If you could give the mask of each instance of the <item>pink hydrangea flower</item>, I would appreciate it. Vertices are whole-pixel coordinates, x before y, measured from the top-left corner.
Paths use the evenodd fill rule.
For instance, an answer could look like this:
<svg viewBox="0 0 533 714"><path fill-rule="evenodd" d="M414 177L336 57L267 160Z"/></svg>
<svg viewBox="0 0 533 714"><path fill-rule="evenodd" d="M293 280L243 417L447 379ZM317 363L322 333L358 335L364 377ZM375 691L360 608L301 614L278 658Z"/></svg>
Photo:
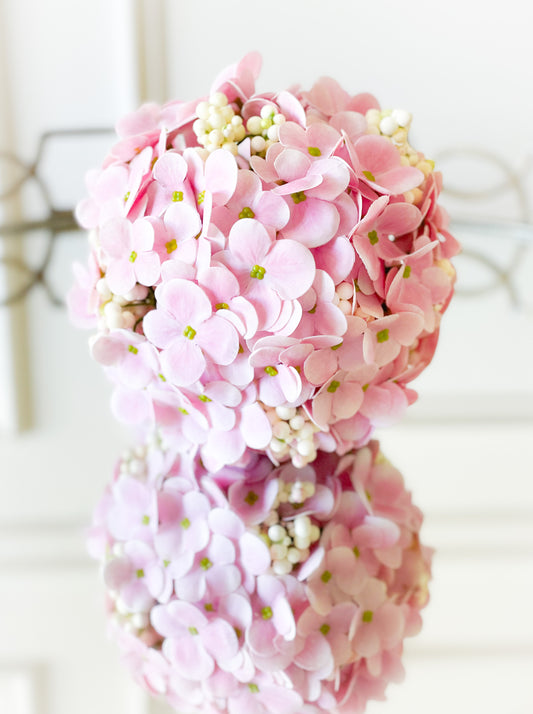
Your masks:
<svg viewBox="0 0 533 714"><path fill-rule="evenodd" d="M134 287L137 282L143 285L154 285L159 278L160 264L158 255L153 251L154 237L153 228L147 220L141 219L132 223L122 217L107 222L102 227L100 234L100 242L108 261L106 276L111 291L119 295L125 295Z"/></svg>
<svg viewBox="0 0 533 714"><path fill-rule="evenodd" d="M158 308L147 315L144 321L144 330L147 337L161 350L161 362L164 374L177 386L188 386L200 378L206 367L206 358L218 364L229 364L236 357L238 350L238 336L236 330L230 323L214 314L209 299L200 287L186 280L177 278L161 286L157 291Z"/></svg>

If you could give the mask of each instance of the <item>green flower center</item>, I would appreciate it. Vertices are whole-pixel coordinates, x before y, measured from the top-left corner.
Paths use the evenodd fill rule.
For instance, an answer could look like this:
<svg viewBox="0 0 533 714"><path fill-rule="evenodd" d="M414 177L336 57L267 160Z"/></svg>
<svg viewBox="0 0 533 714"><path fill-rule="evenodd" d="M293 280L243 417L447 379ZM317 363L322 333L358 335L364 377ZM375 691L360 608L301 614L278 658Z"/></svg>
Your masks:
<svg viewBox="0 0 533 714"><path fill-rule="evenodd" d="M364 623L368 623L372 622L373 618L373 612L369 610L367 610L363 612L362 616L362 620Z"/></svg>
<svg viewBox="0 0 533 714"><path fill-rule="evenodd" d="M362 172L365 177L369 180L373 182L377 181L371 171L367 170L366 170Z"/></svg>
<svg viewBox="0 0 533 714"><path fill-rule="evenodd" d="M139 578L139 579L144 577L145 573L143 569L141 568L136 571L136 577Z"/></svg>
<svg viewBox="0 0 533 714"><path fill-rule="evenodd" d="M137 348L133 345L129 345L127 350L133 354L137 354L138 352L138 348Z"/></svg>
<svg viewBox="0 0 533 714"><path fill-rule="evenodd" d="M377 244L379 240L377 232L373 230L368 233L369 242L373 245Z"/></svg>
<svg viewBox="0 0 533 714"><path fill-rule="evenodd" d="M251 491L250 490L244 499L244 500L247 504L251 506L255 504L258 501L259 497L255 492Z"/></svg>
<svg viewBox="0 0 533 714"><path fill-rule="evenodd" d="M190 527L191 523L189 519L186 517L184 518L183 518L180 524L182 528L186 530Z"/></svg>
<svg viewBox="0 0 533 714"><path fill-rule="evenodd" d="M216 310L225 309L229 310L229 306L228 304L223 302L224 303L218 303L215 307Z"/></svg>
<svg viewBox="0 0 533 714"><path fill-rule="evenodd" d="M336 380L333 380L328 387L327 390L330 393L335 393L339 386L340 386L340 382Z"/></svg>
<svg viewBox="0 0 533 714"><path fill-rule="evenodd" d="M250 277L255 278L261 280L264 278L265 272L266 272L264 267L258 265L254 265L250 273Z"/></svg>
<svg viewBox="0 0 533 714"><path fill-rule="evenodd" d="M321 576L321 578L322 582L327 583L331 580L332 576L331 572L329 571L325 571Z"/></svg>
<svg viewBox="0 0 533 714"><path fill-rule="evenodd" d="M319 628L319 631L325 636L329 633L330 629L331 629L329 624L325 623Z"/></svg>
<svg viewBox="0 0 533 714"><path fill-rule="evenodd" d="M268 366L264 368L264 371L270 376L275 376L278 374L278 370L273 366Z"/></svg>
<svg viewBox="0 0 533 714"><path fill-rule="evenodd" d="M197 199L197 203L200 205L204 202L205 198L205 190L201 192L200 192Z"/></svg>
<svg viewBox="0 0 533 714"><path fill-rule="evenodd" d="M167 252L167 254L171 254L173 252L177 249L177 243L176 239L171 239L173 240L168 241L165 245Z"/></svg>
<svg viewBox="0 0 533 714"><path fill-rule="evenodd" d="M264 620L268 620L272 618L273 614L272 608L268 606L264 606L261 611L261 615Z"/></svg>
<svg viewBox="0 0 533 714"><path fill-rule="evenodd" d="M178 202L183 201L183 192L181 191L174 191L172 195L172 201L174 202Z"/></svg>
<svg viewBox="0 0 533 714"><path fill-rule="evenodd" d="M196 332L190 325L185 328L185 329L183 333L184 336L191 340L196 336Z"/></svg>
<svg viewBox="0 0 533 714"><path fill-rule="evenodd" d="M206 403L213 401L209 397L204 394L200 394L202 395L198 395L198 399L203 402Z"/></svg>
<svg viewBox="0 0 533 714"><path fill-rule="evenodd" d="M200 567L205 570L207 570L211 568L213 564L212 563L207 557L204 557L200 562Z"/></svg>
<svg viewBox="0 0 533 714"><path fill-rule="evenodd" d="M255 217L255 213L253 211L250 207L245 207L240 211L239 215L239 219L248 218L253 218Z"/></svg>
<svg viewBox="0 0 533 714"><path fill-rule="evenodd" d="M388 329L384 329L380 331L379 331L376 336L378 344L379 343L383 343L389 340L389 331Z"/></svg>
<svg viewBox="0 0 533 714"><path fill-rule="evenodd" d="M291 196L295 204L298 204L306 200L307 197L303 191L297 191L299 192L292 193Z"/></svg>
<svg viewBox="0 0 533 714"><path fill-rule="evenodd" d="M129 261L133 263L137 259L138 255L135 251L132 251L129 258Z"/></svg>
<svg viewBox="0 0 533 714"><path fill-rule="evenodd" d="M317 147L308 147L308 153L312 156L316 157L321 156L321 150Z"/></svg>
<svg viewBox="0 0 533 714"><path fill-rule="evenodd" d="M199 634L197 628L193 627L195 626L190 626L188 629L191 635L197 635Z"/></svg>
<svg viewBox="0 0 533 714"><path fill-rule="evenodd" d="M142 520L143 525L149 525L150 521L150 517L147 515L143 515Z"/></svg>
<svg viewBox="0 0 533 714"><path fill-rule="evenodd" d="M403 278L409 278L411 273L411 267L410 265L406 265L404 268Z"/></svg>
<svg viewBox="0 0 533 714"><path fill-rule="evenodd" d="M248 686L250 692L254 693L254 694L259 692L259 686L254 683L249 683Z"/></svg>

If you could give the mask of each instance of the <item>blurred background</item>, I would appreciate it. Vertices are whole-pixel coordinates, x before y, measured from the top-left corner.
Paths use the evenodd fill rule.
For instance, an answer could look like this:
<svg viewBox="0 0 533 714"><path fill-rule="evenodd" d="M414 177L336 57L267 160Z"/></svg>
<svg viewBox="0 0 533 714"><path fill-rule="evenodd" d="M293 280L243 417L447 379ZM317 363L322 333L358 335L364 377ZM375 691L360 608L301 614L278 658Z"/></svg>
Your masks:
<svg viewBox="0 0 533 714"><path fill-rule="evenodd" d="M84 552L83 531L128 437L109 415L109 386L87 352L88 335L71 327L62 301L72 281L72 261L87 259L86 237L74 227L71 210L84 193L84 172L99 164L112 139L111 128L119 117L147 100L189 99L206 94L219 70L256 48L265 60L257 90L275 90L299 84L308 89L320 75L332 75L350 92L372 91L384 107L402 107L414 113L411 143L435 161L446 177L443 199L465 252L457 259L458 295L445 318L435 363L414 385L422 396L403 423L378 436L425 512L424 540L437 548L431 604L425 613L425 630L406 647L407 681L388 690L389 703L371 703L369 714L449 714L532 714L531 679L533 664L533 470L530 456L533 433L533 68L530 39L533 10L521 0L424 3L271 0L260 5L234 1L193 3L182 0L0 0L0 525L0 712L8 714L163 714L163 705L149 701L123 673L115 647L106 641L102 589L95 567Z"/></svg>

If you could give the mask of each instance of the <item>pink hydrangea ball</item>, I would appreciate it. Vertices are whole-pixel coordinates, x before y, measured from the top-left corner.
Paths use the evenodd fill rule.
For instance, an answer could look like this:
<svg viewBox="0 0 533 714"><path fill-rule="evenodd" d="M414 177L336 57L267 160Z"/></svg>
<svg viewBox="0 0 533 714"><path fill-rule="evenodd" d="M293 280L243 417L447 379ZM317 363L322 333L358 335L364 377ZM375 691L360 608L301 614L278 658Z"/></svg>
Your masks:
<svg viewBox="0 0 533 714"><path fill-rule="evenodd" d="M190 102L145 105L118 123L119 140L99 168L88 175L88 197L78 205L79 223L91 231L91 256L88 270L80 267L70 301L71 314L80 325L97 327L91 342L92 357L102 364L115 386L111 405L116 418L147 434L157 427L167 443L198 453L211 472L246 461L249 450L268 454L274 464L290 461L298 468L313 462L320 450L341 454L367 444L376 428L394 423L417 397L409 384L431 361L438 339L440 321L453 292L455 272L449 260L459 248L447 229L447 216L437 202L442 181L432 162L408 143L411 116L401 109L382 110L373 95L350 95L332 79L322 78L308 91L255 92L260 59L254 52L217 76L209 95Z"/></svg>
<svg viewBox="0 0 533 714"><path fill-rule="evenodd" d="M137 449L119 462L114 478L97 509L89 540L91 553L101 561L108 596L110 628L135 679L154 694L160 695L179 711L245 714L250 711L273 714L361 713L369 699L382 698L388 682L402 678L401 656L404 638L416 634L421 626L420 611L427 603L431 553L418 539L423 516L405 489L401 474L380 452L378 443L374 441L342 456L320 452L312 464L297 469L290 462L276 466L265 456L253 455L245 468L229 467L210 474L196 458L168 452L153 445Z"/></svg>

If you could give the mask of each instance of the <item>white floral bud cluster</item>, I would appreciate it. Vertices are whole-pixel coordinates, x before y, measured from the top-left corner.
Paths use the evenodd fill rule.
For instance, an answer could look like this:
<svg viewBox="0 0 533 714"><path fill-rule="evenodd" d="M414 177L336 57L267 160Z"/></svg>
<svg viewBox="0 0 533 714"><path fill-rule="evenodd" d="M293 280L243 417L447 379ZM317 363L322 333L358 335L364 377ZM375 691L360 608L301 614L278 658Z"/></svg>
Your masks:
<svg viewBox="0 0 533 714"><path fill-rule="evenodd" d="M279 140L279 127L286 121L286 117L272 104L265 104L262 108L260 114L252 116L244 123L242 118L228 102L226 95L221 92L217 92L210 96L209 100L200 102L196 108L196 119L193 124L193 130L196 135L198 143L209 152L223 147L234 155L238 155L238 144L248 137L250 138L250 154L264 156L269 147Z"/></svg>
<svg viewBox="0 0 533 714"><path fill-rule="evenodd" d="M251 137L251 154L257 154L264 155L271 145L279 141L279 127L287 120L283 114L278 112L276 107L271 104L265 104L261 110L260 115L254 115L249 118L246 123L246 128L247 132Z"/></svg>
<svg viewBox="0 0 533 714"><path fill-rule="evenodd" d="M375 109L371 109L366 112L366 117L369 133L381 134L392 139L395 144L402 144L406 141L408 132L412 121L412 115L408 112L402 109L383 110Z"/></svg>
<svg viewBox="0 0 533 714"><path fill-rule="evenodd" d="M116 591L108 589L108 596L112 599L114 609L112 615L115 624L124 630L134 635L138 636L150 626L149 607L148 611L139 611L132 613L130 609ZM113 557L121 557L124 553L122 544L116 544L113 548Z"/></svg>
<svg viewBox="0 0 533 714"><path fill-rule="evenodd" d="M146 311L144 302L148 295L149 291L147 287L137 284L130 292L123 296L114 294L110 291L105 275L96 283L96 290L100 299L100 315L98 327L99 331L104 332L115 329L128 329L133 330L136 324L144 315Z"/></svg>
<svg viewBox="0 0 533 714"><path fill-rule="evenodd" d="M340 309L345 315L351 315L353 312L353 298L355 290L355 286L353 281L349 282L341 282L336 288L334 301Z"/></svg>
<svg viewBox="0 0 533 714"><path fill-rule="evenodd" d="M301 408L287 407L281 406L267 410L267 415L272 426L272 437L268 450L273 460L280 463L290 458L296 467L300 468L315 460L317 453L317 449L314 439L315 434L319 431L319 427L311 421L307 413Z"/></svg>
<svg viewBox="0 0 533 714"><path fill-rule="evenodd" d="M150 449L147 445L139 445L134 448L125 450L122 455L120 463L120 476L129 476L143 481L147 476L146 458Z"/></svg>
<svg viewBox="0 0 533 714"><path fill-rule="evenodd" d="M241 117L235 114L234 110L228 103L227 97L221 92L216 92L206 101L201 101L196 108L196 114L198 118L193 125L193 130L197 137L198 143L210 152L220 148L226 149L234 155L238 153L238 145L246 136L246 131Z"/></svg>
<svg viewBox="0 0 533 714"><path fill-rule="evenodd" d="M265 541L269 547L272 563L272 571L277 575L289 574L295 566L303 562L309 557L311 545L320 539L321 531L317 525L313 524L310 517L306 515L298 515L292 520L286 520L280 521L278 509L281 503L292 503L296 508L300 506L315 494L315 486L313 482L299 481L287 483L280 480L277 497L263 525L268 529L264 535Z"/></svg>

